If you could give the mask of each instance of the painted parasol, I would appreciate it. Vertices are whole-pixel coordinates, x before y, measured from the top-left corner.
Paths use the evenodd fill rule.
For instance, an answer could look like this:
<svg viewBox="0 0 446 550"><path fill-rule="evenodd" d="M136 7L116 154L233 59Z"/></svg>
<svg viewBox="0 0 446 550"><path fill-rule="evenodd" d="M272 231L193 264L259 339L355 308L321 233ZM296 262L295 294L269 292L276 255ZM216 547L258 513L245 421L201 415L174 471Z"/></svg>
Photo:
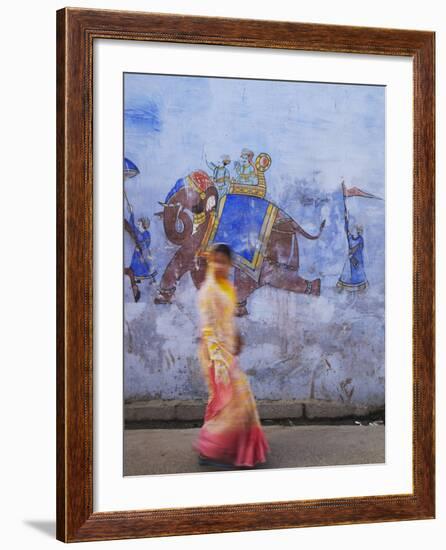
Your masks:
<svg viewBox="0 0 446 550"><path fill-rule="evenodd" d="M124 156L123 167L124 177L124 181L128 179L130 179L138 175L140 172L137 166L129 159L125 157ZM124 186L124 196L129 210L131 210L131 206L129 201Z"/></svg>
<svg viewBox="0 0 446 550"><path fill-rule="evenodd" d="M129 179L134 177L138 175L140 172L137 166L129 159L125 157L124 158L123 167L124 173L124 177L125 179Z"/></svg>

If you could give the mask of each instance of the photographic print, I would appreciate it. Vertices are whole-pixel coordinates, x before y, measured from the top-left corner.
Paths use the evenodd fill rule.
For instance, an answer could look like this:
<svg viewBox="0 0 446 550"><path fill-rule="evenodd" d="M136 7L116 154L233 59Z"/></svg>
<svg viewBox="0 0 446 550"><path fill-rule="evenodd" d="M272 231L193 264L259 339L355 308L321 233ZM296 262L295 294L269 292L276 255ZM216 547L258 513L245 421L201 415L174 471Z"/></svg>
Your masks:
<svg viewBox="0 0 446 550"><path fill-rule="evenodd" d="M428 31L70 8L57 11L57 539L67 542L120 539L424 519L435 518L435 33Z"/></svg>
<svg viewBox="0 0 446 550"><path fill-rule="evenodd" d="M124 475L150 475L260 468L283 468L384 463L385 450L385 86L177 75L127 73L123 74L123 223L124 245L123 285L124 377Z"/></svg>

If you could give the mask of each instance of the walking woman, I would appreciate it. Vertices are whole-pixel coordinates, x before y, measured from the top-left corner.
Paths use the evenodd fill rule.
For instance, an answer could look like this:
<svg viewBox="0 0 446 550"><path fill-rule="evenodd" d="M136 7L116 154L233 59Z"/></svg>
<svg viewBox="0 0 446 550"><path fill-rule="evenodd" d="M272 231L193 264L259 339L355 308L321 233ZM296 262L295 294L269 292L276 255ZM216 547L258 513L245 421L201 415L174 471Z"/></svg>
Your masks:
<svg viewBox="0 0 446 550"><path fill-rule="evenodd" d="M235 290L228 277L231 266L231 250L226 244L215 245L210 255L205 280L198 294L198 300L201 322L201 335L199 352L200 362L210 391L203 425L195 446L199 453L200 464L224 467L253 467L258 463L265 462L268 445L260 423L255 401L247 378L237 362L241 346L241 338L235 327L234 316L237 299Z"/></svg>

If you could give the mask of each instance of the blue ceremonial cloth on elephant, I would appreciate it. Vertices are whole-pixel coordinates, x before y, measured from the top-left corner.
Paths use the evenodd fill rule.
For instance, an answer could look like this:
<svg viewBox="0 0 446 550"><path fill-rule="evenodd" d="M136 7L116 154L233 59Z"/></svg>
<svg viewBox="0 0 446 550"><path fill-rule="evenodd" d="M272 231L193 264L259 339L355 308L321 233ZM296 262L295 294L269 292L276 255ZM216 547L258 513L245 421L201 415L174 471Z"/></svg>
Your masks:
<svg viewBox="0 0 446 550"><path fill-rule="evenodd" d="M234 253L241 256L250 262L253 261L255 253L261 244L260 235L266 212L269 204L266 200L254 197L233 194L229 194L226 199L221 216L217 231L214 238L214 242L220 242L228 244Z"/></svg>
<svg viewBox="0 0 446 550"><path fill-rule="evenodd" d="M171 198L181 189L185 187L185 183L184 178L180 178L171 189L167 195L165 201L163 202L168 203Z"/></svg>
<svg viewBox="0 0 446 550"><path fill-rule="evenodd" d="M265 199L257 197L231 193L219 200L218 211L213 231L209 240L209 244L216 243L225 243L231 247L234 257L233 263L256 280L258 279L270 233L277 211L277 207Z"/></svg>

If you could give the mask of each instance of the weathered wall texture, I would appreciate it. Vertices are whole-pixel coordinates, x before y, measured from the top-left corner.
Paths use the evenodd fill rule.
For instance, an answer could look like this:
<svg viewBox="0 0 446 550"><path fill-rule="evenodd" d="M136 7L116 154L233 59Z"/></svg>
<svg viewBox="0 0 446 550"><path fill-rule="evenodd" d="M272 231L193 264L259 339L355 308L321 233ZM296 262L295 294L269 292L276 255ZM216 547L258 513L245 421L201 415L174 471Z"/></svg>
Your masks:
<svg viewBox="0 0 446 550"><path fill-rule="evenodd" d="M250 301L250 315L237 321L246 341L246 346L241 356L241 365L249 376L256 397L267 399L325 399L378 407L384 405L384 328L381 316L383 303L377 304L377 297L370 292L357 297L355 303L351 305L351 296L344 294L339 295L333 289L324 289L324 295L314 298L265 287L256 291ZM197 327L198 321L195 306L195 289L188 277L182 284L174 303L168 306L156 305L151 302L125 305L125 398L187 399L205 397L205 391L196 352Z"/></svg>
<svg viewBox="0 0 446 550"><path fill-rule="evenodd" d="M249 314L238 321L246 342L240 364L248 374L256 397L260 399L320 399L379 407L384 405L384 287L385 201L357 197L348 199L351 224L360 223L364 228L364 264L370 286L364 293L337 293L336 282L348 257L340 182L343 176L348 187L355 186L384 198L384 89L379 87L298 83L274 83L203 79L166 79L141 75L127 75L125 94L125 155L138 166L141 174L126 182L127 195L134 208L135 216L151 217L152 257L158 271L158 284L140 283L140 303L134 303L128 278L124 277L125 399L190 399L204 397L205 391L197 358L198 318L196 308L196 291L188 273L180 280L172 304L159 306L153 303L160 277L177 248L166 239L161 221L153 215L162 209L159 205L175 182L195 169L206 169L205 154L214 161L224 152L236 161L243 147L249 147L257 154L263 151L271 154L272 164L267 174L267 198L282 208L310 233L316 233L322 219L326 219L326 226L319 240L311 241L298 236L301 276L310 279L321 278L321 296L317 297L266 287L255 290L248 300ZM127 232L125 238L125 266L129 265L134 246Z"/></svg>

